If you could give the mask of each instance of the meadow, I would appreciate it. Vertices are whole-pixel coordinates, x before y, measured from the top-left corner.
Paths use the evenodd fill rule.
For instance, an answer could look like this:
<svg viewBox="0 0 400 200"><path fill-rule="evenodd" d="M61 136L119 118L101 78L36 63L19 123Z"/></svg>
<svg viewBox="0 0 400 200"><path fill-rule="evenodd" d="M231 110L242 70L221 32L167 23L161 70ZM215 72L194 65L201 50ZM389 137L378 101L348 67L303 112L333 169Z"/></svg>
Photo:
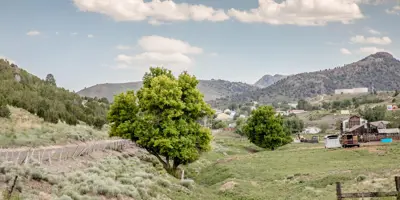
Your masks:
<svg viewBox="0 0 400 200"><path fill-rule="evenodd" d="M400 162L399 158L400 148L400 143L381 146L371 146L349 149L325 149L322 143L318 144L291 144L274 151L263 151L255 147L244 139L231 133L220 133L215 135L213 151L206 154L197 162L187 167L197 184L217 193L219 197L229 198L233 200L290 199L319 199L323 200L336 199L335 182L342 182L343 192L395 191L394 176L400 175Z"/></svg>

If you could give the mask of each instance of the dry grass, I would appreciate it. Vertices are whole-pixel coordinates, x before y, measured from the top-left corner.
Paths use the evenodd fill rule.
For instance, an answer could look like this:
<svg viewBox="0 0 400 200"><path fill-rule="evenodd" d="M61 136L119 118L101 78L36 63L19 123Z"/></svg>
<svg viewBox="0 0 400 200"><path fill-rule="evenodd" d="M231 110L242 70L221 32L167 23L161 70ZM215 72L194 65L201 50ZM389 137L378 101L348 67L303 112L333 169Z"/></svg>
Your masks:
<svg viewBox="0 0 400 200"><path fill-rule="evenodd" d="M96 130L88 126L84 125L71 126L63 123L54 124L48 123L24 110L18 108L10 107L10 108L12 114L10 119L0 118L0 147L9 147L30 146L32 147L45 146L57 144L63 144L80 141L81 142L92 140L104 139L108 137L107 130Z"/></svg>

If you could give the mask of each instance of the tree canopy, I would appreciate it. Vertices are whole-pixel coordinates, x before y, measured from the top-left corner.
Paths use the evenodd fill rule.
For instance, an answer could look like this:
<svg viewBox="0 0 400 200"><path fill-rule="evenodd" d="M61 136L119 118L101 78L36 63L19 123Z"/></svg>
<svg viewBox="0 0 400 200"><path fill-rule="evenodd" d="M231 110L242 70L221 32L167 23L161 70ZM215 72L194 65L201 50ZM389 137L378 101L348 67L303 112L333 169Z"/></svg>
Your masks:
<svg viewBox="0 0 400 200"><path fill-rule="evenodd" d="M119 136L133 140L139 145L158 158L168 172L175 173L177 168L180 164L185 164L190 163L198 159L201 153L210 150L211 134L209 129L201 126L197 121L207 116L212 116L214 113L210 106L204 102L203 96L197 88L198 80L194 77L184 72L177 78L172 75L171 71L163 68L150 68L150 72L146 73L143 78L143 86L136 94L132 91L122 94L116 96L108 115L108 119L111 124L110 136Z"/></svg>
<svg viewBox="0 0 400 200"><path fill-rule="evenodd" d="M54 76L48 75L45 80L39 78L18 67L17 65L9 63L9 62L0 58L0 98L3 112L7 113L8 108L4 105L8 105L24 109L31 113L36 115L48 122L55 123L62 121L74 126L81 121L89 125L93 125L97 128L101 128L106 122L106 116L108 108L108 104L104 103L92 98L81 97L77 94L69 91L63 88L56 87Z"/></svg>
<svg viewBox="0 0 400 200"><path fill-rule="evenodd" d="M275 116L275 112L271 106L261 106L253 111L246 124L243 128L244 132L250 141L261 148L265 148L273 150L279 147L289 143L293 140L288 133L289 132L285 132L283 125L283 119L279 116Z"/></svg>

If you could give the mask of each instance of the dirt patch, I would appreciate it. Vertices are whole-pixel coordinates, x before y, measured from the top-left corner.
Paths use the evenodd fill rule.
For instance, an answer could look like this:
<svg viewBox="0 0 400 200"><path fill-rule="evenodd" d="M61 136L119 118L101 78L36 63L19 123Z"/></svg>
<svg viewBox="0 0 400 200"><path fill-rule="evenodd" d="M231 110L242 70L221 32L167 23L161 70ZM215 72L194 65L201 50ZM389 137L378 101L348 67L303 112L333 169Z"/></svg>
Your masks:
<svg viewBox="0 0 400 200"><path fill-rule="evenodd" d="M237 185L239 184L233 181L228 181L230 182L227 182L220 187L220 191L224 191L231 190Z"/></svg>

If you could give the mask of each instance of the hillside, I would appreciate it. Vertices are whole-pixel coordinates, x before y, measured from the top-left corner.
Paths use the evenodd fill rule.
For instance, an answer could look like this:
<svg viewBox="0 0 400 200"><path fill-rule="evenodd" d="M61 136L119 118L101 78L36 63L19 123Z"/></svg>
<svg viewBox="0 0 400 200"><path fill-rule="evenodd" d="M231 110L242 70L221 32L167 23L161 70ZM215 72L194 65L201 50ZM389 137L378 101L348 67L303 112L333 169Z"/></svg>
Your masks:
<svg viewBox="0 0 400 200"><path fill-rule="evenodd" d="M246 91L253 91L257 89L257 87L245 83L237 82L233 82L222 80L200 80L198 87L200 91L204 94L206 101L216 99L222 97L245 92ZM82 96L92 97L92 98L96 97L100 98L104 97L111 101L113 100L113 96L120 93L124 92L128 90L138 90L142 86L142 82L131 82L127 83L111 83L99 84L84 89L76 93Z"/></svg>
<svg viewBox="0 0 400 200"><path fill-rule="evenodd" d="M82 98L78 95L65 89L56 86L56 81L53 75L50 74L43 80L18 67L17 65L9 63L7 60L0 59L0 106L2 109L6 109L5 105L8 105L23 109L44 119L44 121L53 123L64 122L71 125L76 125L82 122L86 124L95 126L100 129L106 121L106 115L108 107L108 102L105 98L100 100L89 98Z"/></svg>
<svg viewBox="0 0 400 200"><path fill-rule="evenodd" d="M286 77L287 76L283 75L276 74L272 76L273 75L266 74L268 75L265 75L254 84L256 86L260 88L264 88L269 86Z"/></svg>
<svg viewBox="0 0 400 200"><path fill-rule="evenodd" d="M359 61L340 67L312 72L308 72L289 76L278 81L274 84L266 88L261 89L231 96L228 98L222 98L211 102L214 106L223 104L247 102L253 100L265 103L296 100L309 97L313 97L322 94L332 94L335 89L361 87L373 87L377 90L395 90L400 88L400 61L394 58L391 54L384 52L378 52L367 57Z"/></svg>

